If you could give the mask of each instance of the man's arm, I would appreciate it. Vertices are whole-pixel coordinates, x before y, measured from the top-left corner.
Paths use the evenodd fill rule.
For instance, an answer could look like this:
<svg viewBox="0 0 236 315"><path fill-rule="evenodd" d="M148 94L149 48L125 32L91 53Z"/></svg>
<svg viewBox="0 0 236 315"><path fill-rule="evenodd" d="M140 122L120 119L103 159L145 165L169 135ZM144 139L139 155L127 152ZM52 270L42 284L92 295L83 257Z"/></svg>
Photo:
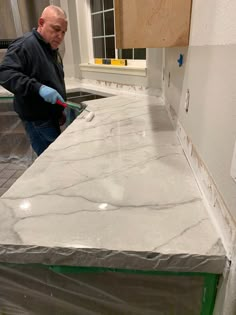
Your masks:
<svg viewBox="0 0 236 315"><path fill-rule="evenodd" d="M10 46L7 52L3 61L0 65L0 84L5 88L11 92L16 95L26 96L31 94L39 93L39 90L42 84L35 79L28 76L24 73L28 62L26 53L23 48L20 47Z"/></svg>
<svg viewBox="0 0 236 315"><path fill-rule="evenodd" d="M8 50L6 55L0 67L0 84L15 95L27 96L28 95L39 94L45 101L50 103L55 104L57 99L64 101L60 94L54 89L50 87L43 85L34 78L32 78L25 74L25 70L31 66L28 63L28 59L26 51L21 47L17 47L11 46Z"/></svg>

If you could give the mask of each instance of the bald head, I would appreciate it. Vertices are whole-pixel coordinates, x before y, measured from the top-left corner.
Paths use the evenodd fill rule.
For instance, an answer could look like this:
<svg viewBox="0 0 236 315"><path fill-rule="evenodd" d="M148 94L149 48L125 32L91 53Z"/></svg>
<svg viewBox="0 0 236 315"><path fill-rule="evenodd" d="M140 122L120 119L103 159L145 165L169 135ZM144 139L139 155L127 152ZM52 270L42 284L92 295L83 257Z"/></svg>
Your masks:
<svg viewBox="0 0 236 315"><path fill-rule="evenodd" d="M60 7L53 5L49 5L51 6L47 6L43 11L41 15L42 18L46 18L50 17L54 15L59 16L66 19L66 15L64 11L64 9L63 11Z"/></svg>
<svg viewBox="0 0 236 315"><path fill-rule="evenodd" d="M50 5L44 9L38 21L38 27L37 31L39 32L44 39L44 40L50 44L52 49L57 49L63 40L66 32L67 30L67 18L65 13L60 7L52 5Z"/></svg>

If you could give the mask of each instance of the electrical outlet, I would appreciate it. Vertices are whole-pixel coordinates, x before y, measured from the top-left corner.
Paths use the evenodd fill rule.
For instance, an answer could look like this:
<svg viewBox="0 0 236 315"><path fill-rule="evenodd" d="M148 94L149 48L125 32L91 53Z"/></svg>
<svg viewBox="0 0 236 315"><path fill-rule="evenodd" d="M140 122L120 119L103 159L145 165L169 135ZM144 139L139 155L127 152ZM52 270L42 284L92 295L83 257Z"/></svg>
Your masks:
<svg viewBox="0 0 236 315"><path fill-rule="evenodd" d="M184 106L186 113L188 112L189 108L190 93L189 89L187 89L185 97L185 101Z"/></svg>

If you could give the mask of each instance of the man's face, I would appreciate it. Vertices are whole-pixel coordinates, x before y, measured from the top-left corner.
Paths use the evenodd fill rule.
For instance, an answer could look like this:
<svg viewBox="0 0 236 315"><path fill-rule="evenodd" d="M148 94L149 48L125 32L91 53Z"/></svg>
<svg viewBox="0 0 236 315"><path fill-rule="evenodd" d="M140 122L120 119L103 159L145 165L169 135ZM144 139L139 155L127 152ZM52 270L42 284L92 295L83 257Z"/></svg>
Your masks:
<svg viewBox="0 0 236 315"><path fill-rule="evenodd" d="M67 22L65 18L56 16L51 16L44 19L45 18L40 18L39 21L39 25L38 30L43 38L47 42L51 45L52 49L57 49L63 40L66 32L67 30Z"/></svg>

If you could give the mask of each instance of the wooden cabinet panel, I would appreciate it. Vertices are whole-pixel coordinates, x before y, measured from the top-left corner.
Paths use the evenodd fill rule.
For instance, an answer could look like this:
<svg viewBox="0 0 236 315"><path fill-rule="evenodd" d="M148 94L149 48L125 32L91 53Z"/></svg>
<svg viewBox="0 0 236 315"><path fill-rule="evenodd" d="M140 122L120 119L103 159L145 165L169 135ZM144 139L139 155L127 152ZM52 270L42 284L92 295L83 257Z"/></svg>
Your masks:
<svg viewBox="0 0 236 315"><path fill-rule="evenodd" d="M115 0L115 13L116 35L116 44L117 48L140 48L163 47L187 46L189 42L190 21L192 0Z"/></svg>

